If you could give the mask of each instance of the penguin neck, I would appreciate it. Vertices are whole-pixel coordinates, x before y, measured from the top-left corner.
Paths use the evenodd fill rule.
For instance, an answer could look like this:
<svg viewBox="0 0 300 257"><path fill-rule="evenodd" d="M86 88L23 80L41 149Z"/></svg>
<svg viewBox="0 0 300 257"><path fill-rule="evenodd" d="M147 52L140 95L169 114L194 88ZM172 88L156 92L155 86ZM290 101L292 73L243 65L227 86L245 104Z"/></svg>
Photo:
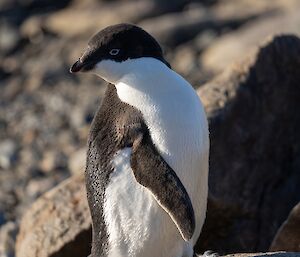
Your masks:
<svg viewBox="0 0 300 257"><path fill-rule="evenodd" d="M158 95L169 93L174 89L171 83L169 83L174 73L168 66L159 60L154 58L148 57L141 58L128 60L126 65L124 75L117 80L115 84L117 89L117 93L121 100L128 103L128 101L133 101L132 97L152 97L159 99Z"/></svg>

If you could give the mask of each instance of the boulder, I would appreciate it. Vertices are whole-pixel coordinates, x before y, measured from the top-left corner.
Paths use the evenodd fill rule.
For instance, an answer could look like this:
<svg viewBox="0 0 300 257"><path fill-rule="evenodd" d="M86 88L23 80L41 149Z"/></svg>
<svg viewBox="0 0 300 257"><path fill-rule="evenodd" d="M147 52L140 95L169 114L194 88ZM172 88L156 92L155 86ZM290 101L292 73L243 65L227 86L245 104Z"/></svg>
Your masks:
<svg viewBox="0 0 300 257"><path fill-rule="evenodd" d="M300 106L300 89L299 85L300 77L300 40L297 36L288 35L276 37L270 41L248 60L230 67L214 80L201 87L198 92L205 106L209 120L211 145L209 187L212 195L225 206L233 210L229 220L223 227L218 221L226 213L216 216L212 225L220 226L213 230L205 225L197 247L200 252L206 249L210 249L220 253L237 252L254 252L267 250L278 229L291 210L300 201L300 117L298 113ZM208 209L208 222L211 215Z"/></svg>
<svg viewBox="0 0 300 257"><path fill-rule="evenodd" d="M83 174L68 179L55 188L46 193L37 200L26 213L22 219L16 245L16 257L66 257L68 256L79 257L88 256L90 250L91 232L91 222L90 215L86 199L86 195Z"/></svg>
<svg viewBox="0 0 300 257"><path fill-rule="evenodd" d="M270 250L273 251L291 251L300 252L300 203L298 203L292 210L287 219L281 226L276 235L271 245Z"/></svg>

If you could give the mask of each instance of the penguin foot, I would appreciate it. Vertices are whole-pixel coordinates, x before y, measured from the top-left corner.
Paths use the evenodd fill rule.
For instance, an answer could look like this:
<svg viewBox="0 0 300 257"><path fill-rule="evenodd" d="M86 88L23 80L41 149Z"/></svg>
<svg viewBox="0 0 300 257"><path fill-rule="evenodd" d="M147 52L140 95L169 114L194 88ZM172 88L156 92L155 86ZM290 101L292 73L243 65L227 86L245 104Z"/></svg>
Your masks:
<svg viewBox="0 0 300 257"><path fill-rule="evenodd" d="M199 255L199 257L201 256L202 257L219 257L219 254L214 252L210 250L206 251L205 251L203 255Z"/></svg>

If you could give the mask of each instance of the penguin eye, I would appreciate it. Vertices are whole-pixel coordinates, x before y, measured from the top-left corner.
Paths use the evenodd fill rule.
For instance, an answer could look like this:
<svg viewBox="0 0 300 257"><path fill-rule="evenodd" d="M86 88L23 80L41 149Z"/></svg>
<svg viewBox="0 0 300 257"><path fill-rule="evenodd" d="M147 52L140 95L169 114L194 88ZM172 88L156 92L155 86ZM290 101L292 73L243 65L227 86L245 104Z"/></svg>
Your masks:
<svg viewBox="0 0 300 257"><path fill-rule="evenodd" d="M120 50L121 49L111 49L109 52L110 55L114 56L118 55L118 54Z"/></svg>

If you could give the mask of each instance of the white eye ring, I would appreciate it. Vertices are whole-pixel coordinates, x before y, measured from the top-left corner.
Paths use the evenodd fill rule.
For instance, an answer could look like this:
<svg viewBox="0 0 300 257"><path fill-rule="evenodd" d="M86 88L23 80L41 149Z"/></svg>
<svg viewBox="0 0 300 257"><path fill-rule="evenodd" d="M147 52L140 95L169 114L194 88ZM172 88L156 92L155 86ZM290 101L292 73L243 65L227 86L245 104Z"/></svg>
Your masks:
<svg viewBox="0 0 300 257"><path fill-rule="evenodd" d="M121 49L111 49L109 52L110 55L114 56L118 54L120 50Z"/></svg>

